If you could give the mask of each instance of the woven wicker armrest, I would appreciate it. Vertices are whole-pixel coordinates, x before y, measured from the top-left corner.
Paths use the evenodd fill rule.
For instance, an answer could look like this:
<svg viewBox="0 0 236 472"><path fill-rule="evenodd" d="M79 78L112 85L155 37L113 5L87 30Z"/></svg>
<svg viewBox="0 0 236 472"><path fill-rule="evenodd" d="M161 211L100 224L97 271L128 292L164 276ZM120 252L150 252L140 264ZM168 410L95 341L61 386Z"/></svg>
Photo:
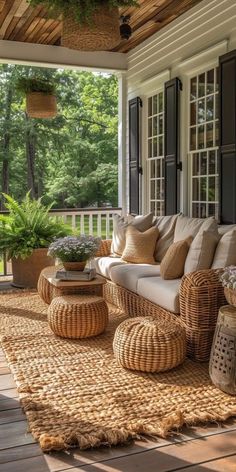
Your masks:
<svg viewBox="0 0 236 472"><path fill-rule="evenodd" d="M213 330L215 326L217 318L219 307L225 304L224 290L219 279L221 270L208 269L195 272L188 274L183 277L180 289L180 307L181 319L188 328L194 329Z"/></svg>
<svg viewBox="0 0 236 472"><path fill-rule="evenodd" d="M111 248L112 240L101 240L101 243L99 248L96 254L96 257L100 257L109 256L111 253Z"/></svg>

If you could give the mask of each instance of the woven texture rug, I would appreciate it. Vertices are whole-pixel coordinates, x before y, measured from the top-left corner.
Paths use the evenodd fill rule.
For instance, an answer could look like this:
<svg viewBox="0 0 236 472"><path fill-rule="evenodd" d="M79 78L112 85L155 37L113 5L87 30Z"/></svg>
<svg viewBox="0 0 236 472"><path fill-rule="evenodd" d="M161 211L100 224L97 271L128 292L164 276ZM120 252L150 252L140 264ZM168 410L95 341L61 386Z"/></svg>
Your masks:
<svg viewBox="0 0 236 472"><path fill-rule="evenodd" d="M236 414L236 398L223 393L212 385L209 378L207 365L195 363L188 360L181 366L169 372L161 374L142 374L124 369L118 366L113 356L112 343L114 332L118 324L125 319L125 315L114 307L110 307L110 322L105 334L90 339L73 341L55 337L48 327L46 312L48 307L40 300L37 293L24 293L0 295L0 324L1 342L17 385L23 407L28 418L30 430L44 451L59 450L77 446L81 448L95 447L106 444L115 445L143 435L165 437L172 431L179 428L184 424L196 424L224 420Z"/></svg>

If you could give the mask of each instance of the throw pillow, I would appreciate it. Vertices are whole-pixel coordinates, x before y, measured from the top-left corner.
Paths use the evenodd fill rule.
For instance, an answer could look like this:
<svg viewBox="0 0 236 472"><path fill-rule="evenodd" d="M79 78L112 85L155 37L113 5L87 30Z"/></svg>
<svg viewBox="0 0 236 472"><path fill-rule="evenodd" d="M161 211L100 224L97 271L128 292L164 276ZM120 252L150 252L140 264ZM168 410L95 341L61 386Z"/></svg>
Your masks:
<svg viewBox="0 0 236 472"><path fill-rule="evenodd" d="M153 218L153 213L150 213L144 216L140 215L133 217L125 218L117 214L113 215L113 231L112 240L111 253L118 255L122 255L125 247L126 236L126 232L127 228L131 225L135 227L140 231L145 231L152 226Z"/></svg>
<svg viewBox="0 0 236 472"><path fill-rule="evenodd" d="M154 256L156 261L160 262L162 260L171 244L173 243L174 238L174 234L176 222L179 215L178 214L174 215L157 217L155 224L159 231L159 238L158 238L155 250L155 254Z"/></svg>
<svg viewBox="0 0 236 472"><path fill-rule="evenodd" d="M234 229L230 231L225 233L221 238L216 249L213 261L211 268L214 269L222 268L226 267L230 265L236 265L236 229Z"/></svg>
<svg viewBox="0 0 236 472"><path fill-rule="evenodd" d="M220 236L218 232L208 231L201 231L196 235L196 236L191 244L185 263L184 270L184 274L189 273L204 269L208 269L211 267L215 252Z"/></svg>
<svg viewBox="0 0 236 472"><path fill-rule="evenodd" d="M186 216L180 215L177 219L175 229L174 238L174 242L180 241L185 239L189 237L195 237L200 230L211 231L217 232L217 223L214 217L204 218L191 218Z"/></svg>
<svg viewBox="0 0 236 472"><path fill-rule="evenodd" d="M172 244L167 251L160 265L160 274L162 278L167 280L172 279L176 279L182 277L184 273L184 267L186 259L192 239L191 236L185 240L179 241Z"/></svg>
<svg viewBox="0 0 236 472"><path fill-rule="evenodd" d="M127 230L126 237L126 242L124 251L122 255L122 260L128 262L134 263L138 263L155 264L154 253L156 243L159 233L158 228L154 227L149 228L146 232L141 232L133 226L129 226Z"/></svg>

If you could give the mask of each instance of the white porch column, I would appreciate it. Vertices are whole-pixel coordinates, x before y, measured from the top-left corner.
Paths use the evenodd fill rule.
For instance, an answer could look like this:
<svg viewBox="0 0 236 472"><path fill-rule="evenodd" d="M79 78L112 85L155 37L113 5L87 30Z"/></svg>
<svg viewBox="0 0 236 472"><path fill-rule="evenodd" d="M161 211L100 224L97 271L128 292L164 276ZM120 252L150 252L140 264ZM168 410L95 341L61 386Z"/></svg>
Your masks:
<svg viewBox="0 0 236 472"><path fill-rule="evenodd" d="M120 74L117 74L119 83L119 89L118 98L119 102L118 109L118 206L122 208L122 213L125 214L127 213L127 160L126 154L127 146L126 148L127 140L127 85L126 76L125 72Z"/></svg>

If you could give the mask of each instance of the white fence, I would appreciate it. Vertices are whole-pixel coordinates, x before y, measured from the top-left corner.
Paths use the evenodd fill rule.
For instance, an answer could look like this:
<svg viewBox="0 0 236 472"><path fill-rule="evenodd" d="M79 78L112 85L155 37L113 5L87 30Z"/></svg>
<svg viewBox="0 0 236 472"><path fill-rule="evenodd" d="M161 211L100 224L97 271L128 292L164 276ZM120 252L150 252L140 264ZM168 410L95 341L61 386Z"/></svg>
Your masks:
<svg viewBox="0 0 236 472"><path fill-rule="evenodd" d="M64 222L69 225L80 234L84 234L98 236L103 239L107 239L111 238L112 234L113 226L113 215L118 214L120 215L122 211L121 208L98 208L94 209L88 208L90 209L52 210L49 215L55 216L59 218L63 218ZM11 274L11 263L6 261L3 256L0 261L0 276L7 276Z"/></svg>

